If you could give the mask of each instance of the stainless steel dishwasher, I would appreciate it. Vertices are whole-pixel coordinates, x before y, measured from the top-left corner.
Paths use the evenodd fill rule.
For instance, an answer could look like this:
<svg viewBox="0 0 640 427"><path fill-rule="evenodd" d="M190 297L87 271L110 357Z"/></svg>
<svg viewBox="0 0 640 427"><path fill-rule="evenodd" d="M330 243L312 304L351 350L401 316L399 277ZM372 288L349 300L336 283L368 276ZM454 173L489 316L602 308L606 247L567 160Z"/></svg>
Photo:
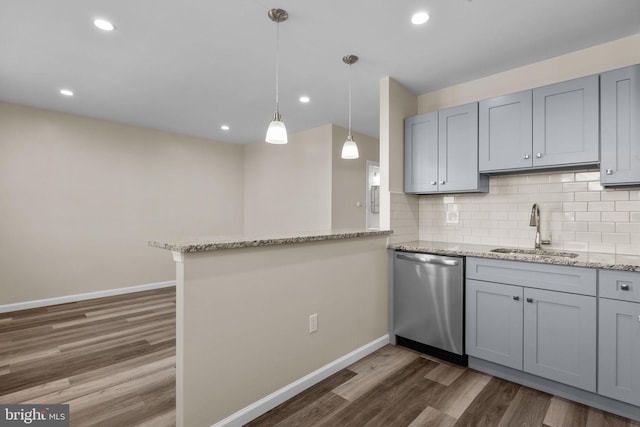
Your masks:
<svg viewBox="0 0 640 427"><path fill-rule="evenodd" d="M396 338L396 343L458 364L466 366L468 357L464 354L464 258L396 251L394 255L393 324L393 332Z"/></svg>

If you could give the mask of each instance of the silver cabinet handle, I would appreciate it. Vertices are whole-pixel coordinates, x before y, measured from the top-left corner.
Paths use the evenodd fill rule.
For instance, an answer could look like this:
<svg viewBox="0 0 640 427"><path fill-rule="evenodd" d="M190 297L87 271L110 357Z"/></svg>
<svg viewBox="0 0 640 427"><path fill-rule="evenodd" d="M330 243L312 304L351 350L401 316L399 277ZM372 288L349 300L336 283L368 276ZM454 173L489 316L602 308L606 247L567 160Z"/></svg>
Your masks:
<svg viewBox="0 0 640 427"><path fill-rule="evenodd" d="M529 159L530 157L530 155L528 154L524 154L523 157L523 159Z"/></svg>
<svg viewBox="0 0 640 427"><path fill-rule="evenodd" d="M630 290L630 286L627 284L622 284L620 287L622 291L628 291Z"/></svg>
<svg viewBox="0 0 640 427"><path fill-rule="evenodd" d="M518 301L520 300L520 297L518 296L513 296L513 300Z"/></svg>
<svg viewBox="0 0 640 427"><path fill-rule="evenodd" d="M435 185L438 183L435 181L431 181L431 183L430 181L431 185Z"/></svg>
<svg viewBox="0 0 640 427"><path fill-rule="evenodd" d="M537 153L536 156L536 158L541 158L542 156L542 154L541 153Z"/></svg>
<svg viewBox="0 0 640 427"><path fill-rule="evenodd" d="M605 172L606 175L611 175L613 174L613 170L611 169L606 169Z"/></svg>
<svg viewBox="0 0 640 427"><path fill-rule="evenodd" d="M526 298L527 302L529 303L533 303L533 299L531 298Z"/></svg>
<svg viewBox="0 0 640 427"><path fill-rule="evenodd" d="M444 179L443 181L442 179L439 183L440 185L444 185L445 183Z"/></svg>

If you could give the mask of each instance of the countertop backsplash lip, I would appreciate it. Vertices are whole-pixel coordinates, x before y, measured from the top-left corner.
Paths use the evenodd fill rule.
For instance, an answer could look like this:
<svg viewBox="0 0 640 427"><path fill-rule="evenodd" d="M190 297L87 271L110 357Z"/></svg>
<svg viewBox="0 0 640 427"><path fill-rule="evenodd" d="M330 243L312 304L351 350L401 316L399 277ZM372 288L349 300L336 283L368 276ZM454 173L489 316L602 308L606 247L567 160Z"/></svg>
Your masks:
<svg viewBox="0 0 640 427"><path fill-rule="evenodd" d="M387 236L392 234L393 230L372 229L370 230L340 230L309 232L297 232L251 236L238 235L234 236L216 236L192 237L176 240L148 240L148 246L183 253L214 251L242 248L268 246L345 239L364 237Z"/></svg>
<svg viewBox="0 0 640 427"><path fill-rule="evenodd" d="M570 251L578 254L577 258L553 257L538 257L534 255L520 254L508 254L491 252L492 249L505 246L425 241L413 241L392 243L387 246L390 249L408 252L416 252L450 256L461 256L538 263L604 269L640 272L640 256L636 255ZM516 250L525 248L512 248Z"/></svg>

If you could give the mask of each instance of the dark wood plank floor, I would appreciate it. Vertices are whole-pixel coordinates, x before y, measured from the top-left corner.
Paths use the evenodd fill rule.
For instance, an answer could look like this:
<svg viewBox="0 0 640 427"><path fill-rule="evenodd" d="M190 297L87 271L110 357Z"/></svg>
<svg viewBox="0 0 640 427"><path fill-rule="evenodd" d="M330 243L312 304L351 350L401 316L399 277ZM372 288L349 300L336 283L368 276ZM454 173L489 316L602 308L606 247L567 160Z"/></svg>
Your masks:
<svg viewBox="0 0 640 427"><path fill-rule="evenodd" d="M483 426L514 427L518 426L577 427L640 427L639 423L468 369L460 368L401 347L387 346L298 395L248 424L249 427L276 426L368 427L419 426Z"/></svg>
<svg viewBox="0 0 640 427"><path fill-rule="evenodd" d="M48 404L65 403L70 405L71 426L175 426L175 287L157 290L0 314L0 404L29 403Z"/></svg>
<svg viewBox="0 0 640 427"><path fill-rule="evenodd" d="M140 426L159 427L175 425L175 288L166 289L0 314L0 403L66 403L70 405L72 426ZM459 368L400 347L387 346L293 398L249 424L249 426L319 426L328 427L351 426L457 426L640 427L638 423L467 369Z"/></svg>

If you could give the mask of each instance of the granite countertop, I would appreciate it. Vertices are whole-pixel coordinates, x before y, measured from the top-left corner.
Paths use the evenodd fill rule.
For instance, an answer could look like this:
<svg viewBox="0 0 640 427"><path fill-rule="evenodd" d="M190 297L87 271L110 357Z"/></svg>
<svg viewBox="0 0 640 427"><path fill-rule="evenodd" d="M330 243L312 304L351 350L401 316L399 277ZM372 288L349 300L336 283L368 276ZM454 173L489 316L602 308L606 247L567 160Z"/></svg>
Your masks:
<svg viewBox="0 0 640 427"><path fill-rule="evenodd" d="M413 241L390 244L387 248L401 251L426 253L451 256L465 256L540 263L606 269L632 271L640 271L640 256L636 255L613 254L556 250L551 248L542 250L539 255L512 253L496 253L490 251L501 246L425 241ZM573 258L561 256L544 256L554 252L571 252L579 255ZM512 248L516 251L523 248Z"/></svg>
<svg viewBox="0 0 640 427"><path fill-rule="evenodd" d="M159 241L153 240L148 242L149 246L184 253L200 252L253 247L279 245L301 243L355 238L362 237L385 236L393 232L389 230L333 230L335 231L317 232L309 232L293 233L282 235L248 236L230 236L226 237L220 236L186 238L182 240L168 241Z"/></svg>

